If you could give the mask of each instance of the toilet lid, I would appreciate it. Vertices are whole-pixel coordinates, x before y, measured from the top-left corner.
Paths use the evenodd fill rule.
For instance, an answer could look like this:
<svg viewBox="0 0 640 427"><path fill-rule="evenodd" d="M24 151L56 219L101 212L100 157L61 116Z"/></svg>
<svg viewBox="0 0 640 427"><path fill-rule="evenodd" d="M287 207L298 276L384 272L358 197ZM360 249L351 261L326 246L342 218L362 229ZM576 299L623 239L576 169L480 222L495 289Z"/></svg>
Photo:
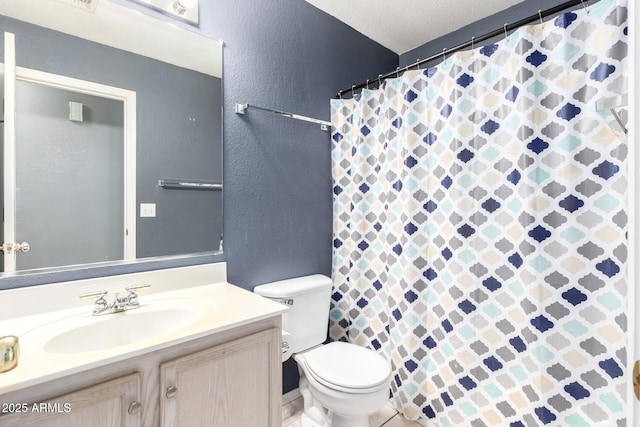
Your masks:
<svg viewBox="0 0 640 427"><path fill-rule="evenodd" d="M389 380L390 372L389 363L381 356L369 349L354 344L343 342L332 342L305 353L304 358L307 366L316 379L323 383L327 383L350 389L362 389L375 387Z"/></svg>

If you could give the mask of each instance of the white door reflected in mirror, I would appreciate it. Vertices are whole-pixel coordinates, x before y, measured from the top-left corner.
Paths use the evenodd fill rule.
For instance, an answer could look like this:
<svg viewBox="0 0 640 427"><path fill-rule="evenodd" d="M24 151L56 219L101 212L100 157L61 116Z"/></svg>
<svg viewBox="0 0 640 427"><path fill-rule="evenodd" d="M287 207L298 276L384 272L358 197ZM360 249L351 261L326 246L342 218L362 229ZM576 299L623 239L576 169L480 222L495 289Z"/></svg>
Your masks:
<svg viewBox="0 0 640 427"><path fill-rule="evenodd" d="M135 234L135 154L135 92L17 67L12 89L5 90L5 105L13 104L13 114L5 116L5 130L13 127L13 134L4 136L4 208L10 213L4 217L4 272L129 259L135 259L136 249ZM11 243L17 239L29 241L27 245ZM5 88L11 74L5 73ZM11 58L5 58L5 63L11 63ZM7 94L14 93L12 101Z"/></svg>

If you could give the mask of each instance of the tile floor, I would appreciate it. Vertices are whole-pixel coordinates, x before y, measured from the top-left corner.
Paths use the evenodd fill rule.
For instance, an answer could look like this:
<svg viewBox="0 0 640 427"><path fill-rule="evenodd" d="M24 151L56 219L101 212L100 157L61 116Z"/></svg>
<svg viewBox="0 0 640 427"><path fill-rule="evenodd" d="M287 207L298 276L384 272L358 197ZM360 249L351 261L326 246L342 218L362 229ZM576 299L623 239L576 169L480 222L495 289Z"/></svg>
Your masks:
<svg viewBox="0 0 640 427"><path fill-rule="evenodd" d="M389 403L379 411L369 417L369 423L371 427L421 427L421 424L414 422L405 420L393 407L391 403ZM300 397L284 405L282 409L282 427L300 427L300 420L303 409L303 399Z"/></svg>

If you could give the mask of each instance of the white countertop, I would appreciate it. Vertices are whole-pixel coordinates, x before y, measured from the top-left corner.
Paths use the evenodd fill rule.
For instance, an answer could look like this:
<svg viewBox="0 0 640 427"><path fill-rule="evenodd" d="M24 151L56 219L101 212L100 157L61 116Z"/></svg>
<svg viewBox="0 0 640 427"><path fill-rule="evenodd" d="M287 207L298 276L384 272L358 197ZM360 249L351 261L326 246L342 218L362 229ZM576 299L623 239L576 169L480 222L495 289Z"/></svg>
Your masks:
<svg viewBox="0 0 640 427"><path fill-rule="evenodd" d="M60 286L58 294L67 294L71 285L71 295L77 295L69 302L70 308L55 303L56 310L34 313L29 307L28 295L39 295L37 287L17 293L9 291L0 291L0 312L5 311L0 318L0 335L17 335L20 340L20 356L18 366L10 372L0 373L0 394L57 379L73 374L223 331L256 321L276 316L285 311L286 307L223 281L209 284L202 284L202 270L195 270L199 281L182 280L180 284L173 286L160 284L167 275L156 281L161 292L140 292L139 297L141 307L133 310L101 316L92 316L93 300L83 300L78 307L77 294L88 290L74 282L56 285L45 285L49 287ZM199 314L196 320L181 328L158 336L107 349L83 352L52 352L45 349L45 344L52 334L58 333L73 324L79 326L104 319L108 321L108 316L121 316L158 307L171 307L173 303L182 306L193 304ZM116 277L117 284L126 283L130 286L139 284L140 275L136 274L136 281L123 281L125 275ZM15 315L9 318L6 312L10 306ZM16 305L25 307L22 316ZM108 281L101 281L100 286L105 287ZM111 302L113 293L105 297ZM167 269L168 277L173 277L171 271ZM145 278L153 287L155 282ZM182 267L181 271L183 279L185 271ZM186 288L185 283L195 285ZM217 276L208 274L211 279Z"/></svg>

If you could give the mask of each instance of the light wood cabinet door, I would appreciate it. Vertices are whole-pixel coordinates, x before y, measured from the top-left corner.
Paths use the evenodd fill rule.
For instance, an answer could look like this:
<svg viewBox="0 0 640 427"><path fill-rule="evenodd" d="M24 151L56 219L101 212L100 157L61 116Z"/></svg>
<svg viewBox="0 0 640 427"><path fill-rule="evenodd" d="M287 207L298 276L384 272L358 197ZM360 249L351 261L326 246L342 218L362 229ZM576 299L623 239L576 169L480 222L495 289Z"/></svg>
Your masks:
<svg viewBox="0 0 640 427"><path fill-rule="evenodd" d="M273 328L238 339L160 365L161 385L161 427L275 427L281 425L281 384L280 333L278 328Z"/></svg>
<svg viewBox="0 0 640 427"><path fill-rule="evenodd" d="M131 406L133 402L140 402L140 375L136 373L61 396L44 402L28 403L10 403L2 402L5 406L4 410L12 413L0 416L0 425L4 427L72 427L88 426L95 427L140 427L141 413L141 408L135 405Z"/></svg>

